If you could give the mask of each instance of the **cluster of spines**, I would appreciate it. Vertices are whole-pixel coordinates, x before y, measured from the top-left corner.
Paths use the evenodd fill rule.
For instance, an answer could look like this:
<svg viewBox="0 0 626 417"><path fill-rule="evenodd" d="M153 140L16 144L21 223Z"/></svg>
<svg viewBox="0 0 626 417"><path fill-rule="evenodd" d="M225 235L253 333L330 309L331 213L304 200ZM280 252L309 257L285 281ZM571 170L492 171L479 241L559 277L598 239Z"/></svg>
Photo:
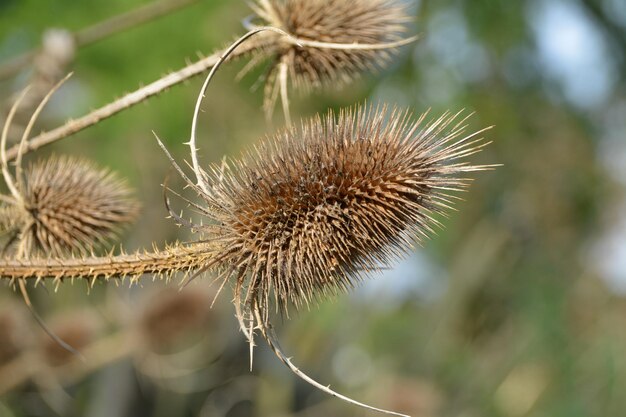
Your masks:
<svg viewBox="0 0 626 417"><path fill-rule="evenodd" d="M267 321L271 303L283 313L290 304L297 308L318 298L348 290L364 276L406 253L415 242L427 237L438 223L434 216L452 207L450 191L462 191L469 181L460 174L487 168L459 160L479 151L486 144L478 136L482 131L466 135L466 117L448 113L429 123L425 123L425 115L413 123L408 112L381 106L342 111L337 118L332 113L305 121L299 129L289 128L255 148L227 169L215 166L201 176L209 180L208 193L198 190L206 205L198 208L215 224L200 230L212 241L220 242L215 264L227 269L223 278L236 277L236 302L248 308L256 304Z"/></svg>

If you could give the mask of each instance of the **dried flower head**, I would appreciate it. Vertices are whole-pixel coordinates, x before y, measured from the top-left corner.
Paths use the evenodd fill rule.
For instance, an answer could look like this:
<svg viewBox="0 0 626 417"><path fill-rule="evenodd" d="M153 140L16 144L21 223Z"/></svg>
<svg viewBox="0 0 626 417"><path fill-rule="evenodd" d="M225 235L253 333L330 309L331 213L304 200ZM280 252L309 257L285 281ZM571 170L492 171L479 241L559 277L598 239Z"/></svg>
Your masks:
<svg viewBox="0 0 626 417"><path fill-rule="evenodd" d="M271 34L275 40L255 50L251 66L267 58L272 60L266 86L266 110L271 111L281 89L286 89L287 77L295 89L306 91L326 85L349 82L365 71L374 71L388 64L400 45L410 42L415 39L401 39L406 30L406 23L410 21L406 3L394 0L257 0L251 5L261 25L278 28L289 34L292 38Z"/></svg>
<svg viewBox="0 0 626 417"><path fill-rule="evenodd" d="M466 135L466 117L449 113L426 123L426 113L413 123L409 112L383 107L359 107L341 111L337 117L332 113L304 121L299 129L290 127L257 146L240 160L204 171L198 165L194 123L190 143L192 163L196 181L192 181L172 159L178 171L205 202L192 205L211 221L209 225L192 225L170 210L171 215L181 223L203 233L206 239L216 244L214 257L202 270L216 269L224 284L234 277L234 304L241 329L249 340L252 354L254 331L258 329L279 358L296 374L321 390L357 405L392 414L399 414L369 406L340 395L302 373L280 349L273 333L269 316L272 305L280 312L286 313L290 304L298 308L322 297L348 290L370 272L403 255L440 225L436 218L450 209L455 197L452 193L464 190L470 181L462 174L487 169L491 166L469 164L464 158L480 151L487 143L479 136L485 129Z"/></svg>
<svg viewBox="0 0 626 417"><path fill-rule="evenodd" d="M0 155L2 174L11 195L0 195L0 231L8 237L3 253L10 249L18 259L35 255L58 256L69 253L89 253L96 246L113 237L120 227L136 217L138 206L126 184L111 172L96 167L88 161L69 157L52 157L23 169L20 151L16 160L15 176L10 173L6 155L6 146L8 131L16 110L28 90L25 90L12 108L5 123L0 142ZM50 91L37 108L24 132L20 144L22 150L37 117L53 92L65 81L67 77Z"/></svg>
<svg viewBox="0 0 626 417"><path fill-rule="evenodd" d="M203 228L212 240L221 242L222 251L217 258L221 267L237 277L236 302L259 310L266 322L271 298L279 310L285 312L290 303L297 308L319 297L347 290L368 273L400 257L431 232L437 222L435 215L449 209L453 198L447 193L464 189L469 180L458 176L463 173L485 169L460 160L480 150L485 144L477 136L480 132L464 136L466 117L459 120L459 114L446 114L432 122L424 123L425 115L414 123L407 112L383 107L342 110L337 118L332 113L305 121L300 129L290 128L256 147L230 169L213 167L210 174L201 173L201 178L208 182L207 191L201 193L207 204L203 212L217 224Z"/></svg>

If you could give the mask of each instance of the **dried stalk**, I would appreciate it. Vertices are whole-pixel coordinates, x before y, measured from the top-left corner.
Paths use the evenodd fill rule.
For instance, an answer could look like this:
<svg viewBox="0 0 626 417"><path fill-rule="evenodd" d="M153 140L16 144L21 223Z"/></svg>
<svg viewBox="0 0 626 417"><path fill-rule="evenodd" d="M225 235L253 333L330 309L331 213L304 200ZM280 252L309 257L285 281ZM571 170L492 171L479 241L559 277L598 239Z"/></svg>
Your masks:
<svg viewBox="0 0 626 417"><path fill-rule="evenodd" d="M330 389L330 385L323 385L300 370L282 350L272 325L268 322L264 322L262 315L263 313L259 310L259 306L255 304L253 307L256 322L262 323L258 327L264 339L270 348L278 358L284 364L297 376L319 390L323 392L346 402L363 408L369 410L379 412L385 414L403 417L411 417L408 415L376 407L369 405L355 400Z"/></svg>
<svg viewBox="0 0 626 417"><path fill-rule="evenodd" d="M95 24L72 34L74 39L76 48L86 46L127 30L151 21L194 3L199 0L164 0L154 2ZM14 58L0 67L0 80L11 77L33 62L40 50L31 50L20 55Z"/></svg>
<svg viewBox="0 0 626 417"><path fill-rule="evenodd" d="M175 244L160 250L156 249L151 252L146 251L127 254L112 255L99 257L80 257L65 259L57 258L5 259L0 260L0 277L13 280L32 279L40 281L46 278L53 278L56 284L66 279L84 278L93 282L97 279L123 278L127 277L134 281L143 274L152 274L169 276L178 271L190 271L204 269L217 263L215 244L199 242L190 244Z"/></svg>
<svg viewBox="0 0 626 417"><path fill-rule="evenodd" d="M375 66L376 62L383 63L388 61L377 55L376 51L392 51L417 40L417 36L390 40L384 39L380 42L368 42L355 37L345 43L304 38L269 20L265 26L271 26L283 31L283 34L268 36L263 39L238 46L234 51L218 51L203 59L122 97L78 119L69 121L64 125L48 132L44 132L34 138L25 145L23 151L27 153L76 133L158 94L215 66L227 52L232 54L232 58L256 52L252 59L253 64L268 56L267 51L274 51L280 61L285 48L291 51L295 48L299 48L310 53L317 51L317 56L325 56L324 51L341 51L343 57L349 61L351 52L357 57L364 53L375 61L367 65L361 62L364 58L358 58L358 64L348 62L345 66L353 72ZM289 106L287 95L287 72L298 73L297 69L292 68L288 71L283 65L279 85L286 121L290 124ZM389 26L389 32L393 33L405 19L405 15L399 14L396 22ZM18 152L17 145L7 151L8 160L14 159ZM245 20L243 25L254 31L260 27ZM306 72L327 70L326 66L321 64L320 68L307 68ZM331 54L329 59L336 65L341 64L341 60ZM328 76L318 75L315 79L319 82ZM342 74L337 68L331 73ZM266 97L266 109L268 101Z"/></svg>
<svg viewBox="0 0 626 417"><path fill-rule="evenodd" d="M64 125L50 131L41 133L25 144L23 148L24 155L39 148L74 134L137 104L193 77L200 74L213 67L220 58L222 50L211 55L166 76L120 98L78 119L69 121ZM241 56L253 49L253 45L239 47L234 53L235 56ZM18 144L7 150L7 157L10 161L18 155Z"/></svg>

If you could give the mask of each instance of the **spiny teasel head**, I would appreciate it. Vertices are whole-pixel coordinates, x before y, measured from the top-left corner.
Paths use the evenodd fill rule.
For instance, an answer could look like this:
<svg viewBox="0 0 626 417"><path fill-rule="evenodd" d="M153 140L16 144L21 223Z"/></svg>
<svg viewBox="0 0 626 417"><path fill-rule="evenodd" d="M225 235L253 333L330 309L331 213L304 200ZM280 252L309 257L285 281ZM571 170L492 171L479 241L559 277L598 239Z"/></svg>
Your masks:
<svg viewBox="0 0 626 417"><path fill-rule="evenodd" d="M192 184L207 204L199 208L215 223L202 228L210 241L220 242L214 263L226 277L235 276L235 304L249 313L256 310L259 316L252 319L266 324L271 304L284 313L290 304L298 308L324 296L348 290L370 272L404 255L439 225L436 217L450 209L455 196L449 194L465 189L469 181L463 174L488 168L471 164L464 159L481 150L486 143L479 136L484 130L466 134L466 117L449 113L427 123L425 114L414 122L408 112L381 106L342 110L337 117L332 113L303 122L300 128L290 128L264 142L229 167L213 167L208 173L199 171L200 186Z"/></svg>
<svg viewBox="0 0 626 417"><path fill-rule="evenodd" d="M398 0L257 0L251 5L260 24L281 29L293 37L291 38L270 35L278 38L275 42L268 42L264 47L255 50L252 65L267 58L272 59L266 86L266 109L271 110L277 97L281 82L286 83L281 77L290 78L293 88L305 91L327 85L349 82L365 71L375 71L388 64L400 45L404 44L402 36L407 30L406 24L411 21L406 3Z"/></svg>
<svg viewBox="0 0 626 417"><path fill-rule="evenodd" d="M8 249L15 251L21 248L22 256L59 256L70 253L86 254L115 236L124 225L135 218L138 210L138 204L131 196L131 190L117 175L105 169L101 169L86 160L63 156L59 157L54 156L29 166L24 173L25 180L20 202L6 206L0 211L0 223L8 233L13 234L8 242ZM1 217L11 215L9 219Z"/></svg>

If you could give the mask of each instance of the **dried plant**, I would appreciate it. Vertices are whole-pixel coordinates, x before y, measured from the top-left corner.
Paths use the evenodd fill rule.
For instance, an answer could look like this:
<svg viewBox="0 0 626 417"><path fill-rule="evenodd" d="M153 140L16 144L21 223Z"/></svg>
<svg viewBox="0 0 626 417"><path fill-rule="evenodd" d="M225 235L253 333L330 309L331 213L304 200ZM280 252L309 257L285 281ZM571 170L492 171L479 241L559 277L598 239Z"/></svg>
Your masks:
<svg viewBox="0 0 626 417"><path fill-rule="evenodd" d="M33 165L25 171L26 185L23 196L23 204L6 207L13 217L0 222L5 224L9 223L11 228L6 231L12 234L9 242L13 248L20 245L24 245L24 252L32 255L59 256L69 253L88 253L97 247L112 239L123 225L133 220L137 213L138 204L129 196L131 192L124 182L111 172L98 168L88 161L70 157L52 157Z"/></svg>
<svg viewBox="0 0 626 417"><path fill-rule="evenodd" d="M356 107L305 120L298 129L290 126L261 143L238 160L204 169L200 167L196 142L196 127L202 99L215 72L230 55L248 47L243 43L262 32L262 43L271 36L292 52L277 51L281 64L283 105L287 108L285 68L304 73L293 75L295 83L308 83L312 88L323 81L353 76L355 69L384 60L385 56L374 52L381 44L371 43L358 59L345 57L334 42L309 41L291 27L254 28L227 49L215 63L198 96L192 122L190 141L192 177L187 174L159 141L177 171L202 201L194 202L169 189L204 217L202 224L192 223L174 212L166 196L166 205L175 221L199 235L195 243L171 245L162 250L96 257L85 254L71 258L26 259L20 256L0 261L0 276L16 280L54 278L58 284L68 278L136 278L146 273L169 276L179 270L195 275L209 271L220 284L217 294L230 282L233 288L235 308L240 327L250 344L251 362L255 331L259 332L277 356L298 376L324 392L365 408L391 414L401 414L372 407L336 393L300 371L281 350L271 323L272 309L287 316L290 307L298 308L347 290L372 272L405 254L440 226L437 217L444 216L470 181L464 174L491 168L491 165L471 165L465 158L480 151L487 143L480 136L486 129L467 134L467 115L448 113L428 122L426 113L414 121L410 112L385 105ZM311 19L323 11L318 2L260 0L254 7L261 18L274 19L290 7L300 7L298 12ZM367 13L351 15L346 5L344 11L351 24L360 18L372 23L371 34L387 20ZM2 159L3 174L16 201L15 190L24 188L12 183L8 170L3 134ZM331 51L295 55L296 47L327 48ZM316 77L306 79L306 62L320 71ZM402 7L380 11L398 19ZM370 3L379 7L391 7L391 2L381 0ZM345 0L345 4L366 8L365 2ZM344 58L349 62L329 68L323 63L334 63ZM326 25L343 20L337 16L335 20L322 20ZM16 163L20 168L21 155L19 151Z"/></svg>
<svg viewBox="0 0 626 417"><path fill-rule="evenodd" d="M486 144L478 136L483 130L465 136L466 118L455 114L448 114L425 124L426 114L413 123L408 112L383 106L375 108L358 106L353 109L344 110L336 117L331 113L305 121L299 129L288 129L261 144L227 169L213 168L212 175L200 170L197 174L206 187L194 186L205 203L198 208L210 221L208 226L191 226L217 244L221 251L216 255L217 265L227 268L226 276L237 276L236 301L252 309L258 309L263 323L267 323L271 297L278 310L285 312L289 304L299 307L325 295L348 290L369 271L375 270L409 251L414 243L427 236L438 223L434 216L449 208L454 199L448 192L464 190L469 180L458 175L485 168L459 161L479 151Z"/></svg>

